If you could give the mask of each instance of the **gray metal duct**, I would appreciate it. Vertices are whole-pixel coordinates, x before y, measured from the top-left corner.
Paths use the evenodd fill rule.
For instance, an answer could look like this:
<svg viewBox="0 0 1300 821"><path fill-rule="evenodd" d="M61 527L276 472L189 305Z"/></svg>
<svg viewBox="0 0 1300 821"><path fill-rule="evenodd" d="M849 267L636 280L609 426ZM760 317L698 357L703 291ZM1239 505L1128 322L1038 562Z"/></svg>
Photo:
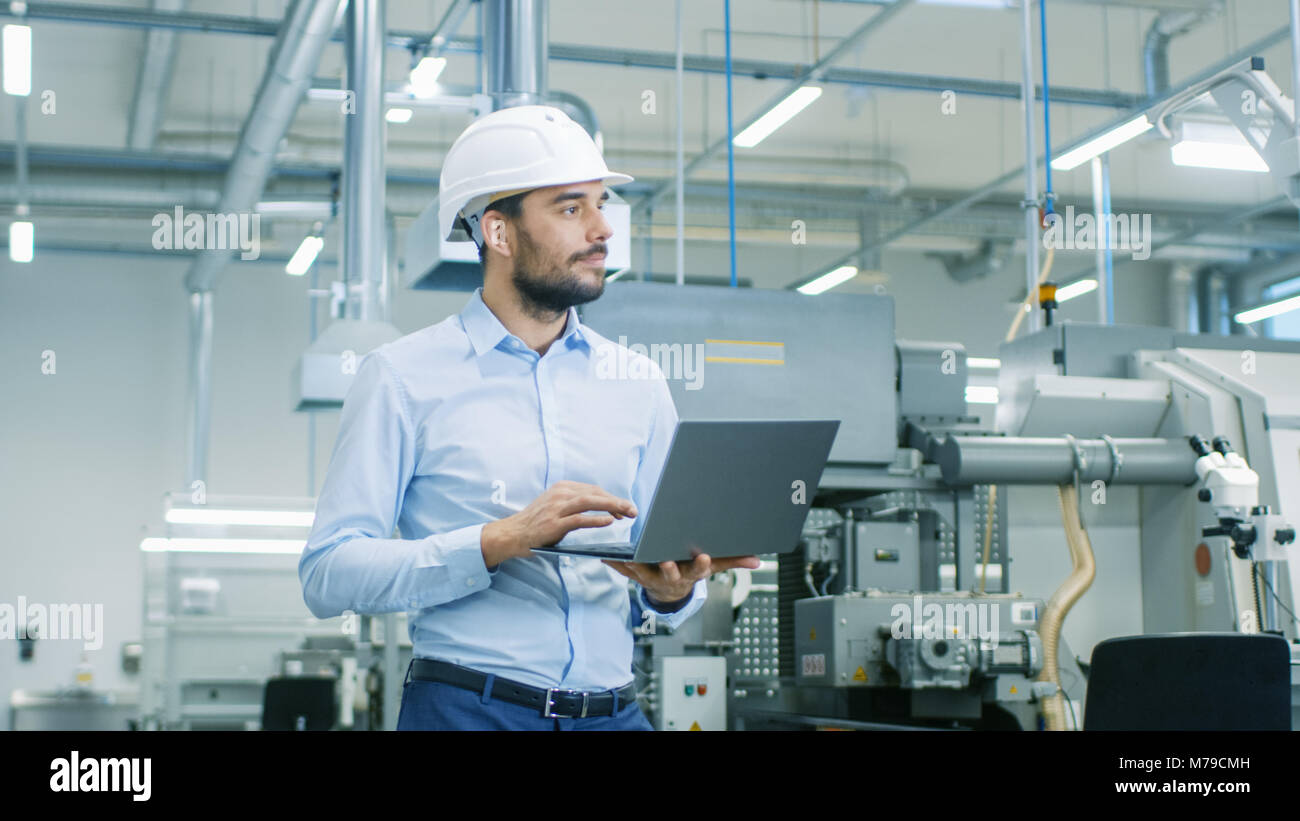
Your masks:
<svg viewBox="0 0 1300 821"><path fill-rule="evenodd" d="M1168 90L1170 85L1168 46L1172 38L1186 33L1200 23L1220 14L1223 6L1219 3L1201 10L1173 11L1161 13L1147 30L1142 55L1146 95L1154 97Z"/></svg>
<svg viewBox="0 0 1300 821"><path fill-rule="evenodd" d="M157 28L148 30L145 36L145 50L142 55L128 123L127 148L145 150L152 148L158 134L174 68L176 52L176 32L170 29ZM153 11L178 12L184 11L187 0L152 0Z"/></svg>
<svg viewBox="0 0 1300 821"><path fill-rule="evenodd" d="M389 323L387 298L389 246L386 199L383 66L385 19L385 0L350 0L346 12L345 53L348 89L352 92L354 109L346 118L341 190L343 222L343 278L346 285L345 313L314 339L296 364L292 378L295 406L298 411L339 409L351 385L354 370L347 367L378 346L402 336L399 330Z"/></svg>
<svg viewBox="0 0 1300 821"><path fill-rule="evenodd" d="M967 486L975 484L1062 484L1073 482L1076 455L1068 440L1062 437L950 436L938 444L935 455L945 482L953 486ZM1197 456L1186 439L1140 438L1112 438L1121 463L1116 469L1112 464L1112 449L1103 439L1077 439L1076 443L1085 460L1079 476L1081 483L1100 479L1110 484L1169 484L1188 485L1196 481L1195 464Z"/></svg>
<svg viewBox="0 0 1300 821"><path fill-rule="evenodd" d="M273 165L275 151L293 119L311 81L325 44L331 39L341 0L292 0L269 56L266 70L240 136L238 146L227 173L219 210L223 213L251 212L263 190ZM208 250L196 257L185 279L190 293L190 395L192 413L189 426L189 486L206 481L211 397L213 304L211 294L217 275L231 259L232 251Z"/></svg>
<svg viewBox="0 0 1300 821"><path fill-rule="evenodd" d="M286 133L311 82L324 47L330 40L341 0L294 0L287 12L268 60L267 69L242 130L238 145L228 171L219 210L225 213L250 212L260 196L272 169L276 149ZM209 251L198 257L186 276L186 286L192 291L210 290L231 256L230 251Z"/></svg>
<svg viewBox="0 0 1300 821"><path fill-rule="evenodd" d="M16 185L0 185L0 202L25 201L35 204L55 206L101 206L113 208L131 208L154 209L170 213L177 204L187 209L212 209L220 203L220 192L214 189L189 188L127 189L107 181L99 185L85 185L29 184L21 189Z"/></svg>
<svg viewBox="0 0 1300 821"><path fill-rule="evenodd" d="M484 93L492 97L494 110L515 106L545 103L547 95L548 28L547 0L482 0L482 85Z"/></svg>
<svg viewBox="0 0 1300 821"><path fill-rule="evenodd" d="M355 112L345 117L344 154L341 189L343 221L343 272L348 291L346 316L351 319L388 320L377 315L387 262L387 243L385 233L386 180L384 170L384 116L383 63L385 12L383 0L350 0L346 15L346 36L347 86L354 94Z"/></svg>

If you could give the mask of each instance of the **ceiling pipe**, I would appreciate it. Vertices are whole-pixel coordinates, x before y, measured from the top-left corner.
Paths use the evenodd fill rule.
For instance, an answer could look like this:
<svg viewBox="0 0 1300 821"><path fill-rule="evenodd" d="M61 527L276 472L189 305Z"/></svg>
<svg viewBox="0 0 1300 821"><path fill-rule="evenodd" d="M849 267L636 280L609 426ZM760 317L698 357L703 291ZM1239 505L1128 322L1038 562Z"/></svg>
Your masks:
<svg viewBox="0 0 1300 821"><path fill-rule="evenodd" d="M1057 156L1080 146L1122 124L1137 114L1159 104L1164 103L1193 86L1259 53L1284 39L1289 33L1289 28L1284 26L1267 34L1187 80L1178 86L1143 104L1142 108L1126 112L1062 146L1052 152ZM829 270L850 263L864 253L875 250L934 221L961 211L996 194L1025 173L1025 165L1006 172L967 195L868 243L819 270ZM806 275L792 281L788 287L792 288L808 279ZM1262 206L1271 210L1277 207L1275 199ZM1041 154L1034 162L1042 161Z"/></svg>
<svg viewBox="0 0 1300 821"><path fill-rule="evenodd" d="M171 14L123 8L45 2L29 7L28 17L68 23L80 23L218 34L273 37L278 31L278 23L261 18L177 12ZM918 92L951 90L960 95L1020 99L1020 84L967 78L835 67L827 69L820 80L825 83L852 86L868 86ZM548 56L553 60L675 71L677 57L672 53L586 45L551 43ZM386 39L389 46L417 52L442 38L442 44L429 52L479 53L480 40L451 36L451 28L440 23L434 34L390 29ZM1049 94L1054 103L1127 109L1138 103L1141 96L1119 92L1068 87L1052 87ZM762 79L793 79L803 75L806 65L768 60L733 59L733 75ZM683 70L694 73L725 74L724 59L700 55L683 55ZM0 17L16 16L7 6L0 3Z"/></svg>
<svg viewBox="0 0 1300 821"><path fill-rule="evenodd" d="M493 110L516 106L544 104L547 98L548 20L546 0L482 0L482 24L481 41L483 45L482 75L481 80L483 92L492 98Z"/></svg>
<svg viewBox="0 0 1300 821"><path fill-rule="evenodd" d="M219 210L225 213L250 212L263 191L273 166L277 147L285 135L310 84L321 54L335 25L341 0L293 0L281 28L281 36L272 48L261 84L242 129L236 150L230 162ZM198 257L186 276L186 286L192 291L212 290L217 276L230 260L229 251L210 251Z"/></svg>
<svg viewBox="0 0 1300 821"><path fill-rule="evenodd" d="M321 53L336 24L341 0L292 0L268 58L266 70L243 129L227 173L219 210L226 214L250 212L263 191L273 163L275 150L284 136L310 83ZM189 395L191 413L187 427L189 440L188 485L192 490L204 487L207 481L211 404L213 293L216 277L231 259L231 251L207 250L195 259L187 274L185 283L189 291L190 346Z"/></svg>
<svg viewBox="0 0 1300 821"><path fill-rule="evenodd" d="M344 313L311 341L294 368L291 384L297 412L340 409L356 372L345 364L355 362L375 348L402 336L399 330L389 322L389 254L390 244L385 167L384 64L385 0L349 0L346 8L345 43L346 86L353 106L345 110L344 151L341 186L342 214L342 276L345 286Z"/></svg>
<svg viewBox="0 0 1300 821"><path fill-rule="evenodd" d="M804 85L821 81L827 69L849 51L861 45L865 38L891 19L899 12L912 4L913 0L898 0L894 4L881 10L845 37L821 59L781 89L771 100L734 128L735 133L740 133L752 125L761 117ZM710 144L707 149L693 158L681 168L679 176L684 179L723 149L731 144L731 137L725 133L721 138ZM634 212L651 208L658 199L675 189L676 179L671 179L660 185L635 205Z"/></svg>
<svg viewBox="0 0 1300 821"><path fill-rule="evenodd" d="M1159 14L1148 29L1144 41L1142 60L1144 72L1145 92L1148 97L1155 97L1169 89L1170 81L1168 46L1173 37L1185 34L1197 25L1219 15L1222 11L1222 3L1216 3L1199 10L1171 11Z"/></svg>
<svg viewBox="0 0 1300 821"><path fill-rule="evenodd" d="M387 247L385 218L386 182L384 171L384 147L386 122L384 117L383 60L375 57L382 54L385 16L384 0L348 0L345 45L348 88L354 96L354 108L345 118L341 197L342 201L344 279L347 285L347 318L373 321L387 321L388 317L378 315L387 264Z"/></svg>
<svg viewBox="0 0 1300 821"><path fill-rule="evenodd" d="M139 150L152 149L160 128L174 69L176 53L176 32L170 29L154 28L145 34L145 49L140 59L139 70L128 121L127 148ZM174 13L185 9L186 0L152 0L152 10Z"/></svg>

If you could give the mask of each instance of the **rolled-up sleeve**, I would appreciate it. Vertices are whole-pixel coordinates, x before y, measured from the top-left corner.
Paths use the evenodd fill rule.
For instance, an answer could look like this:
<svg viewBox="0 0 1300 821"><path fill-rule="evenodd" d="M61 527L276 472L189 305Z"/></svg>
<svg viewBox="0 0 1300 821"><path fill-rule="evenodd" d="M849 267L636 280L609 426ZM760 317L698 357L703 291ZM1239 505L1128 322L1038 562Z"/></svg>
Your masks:
<svg viewBox="0 0 1300 821"><path fill-rule="evenodd" d="M394 539L393 534L416 463L415 434L405 391L394 369L379 349L363 356L343 405L337 435L326 478L317 502L315 520L298 567L305 603L317 618L330 618L348 610L360 614L386 613L435 606L489 588L493 574L486 568L481 548L482 523L434 534L422 539Z"/></svg>
<svg viewBox="0 0 1300 821"><path fill-rule="evenodd" d="M632 491L632 500L636 506L638 517L646 516L652 495L665 465L670 444L676 428L678 417L667 382L659 368L654 366L655 379L651 380L654 408L650 434L639 465ZM707 579L697 581L691 593L691 599L677 611L670 613L656 611L646 597L646 593L640 584L633 583L636 595L632 597L632 627L640 627L648 618L648 613L653 613L656 623L675 628L700 609L707 598Z"/></svg>

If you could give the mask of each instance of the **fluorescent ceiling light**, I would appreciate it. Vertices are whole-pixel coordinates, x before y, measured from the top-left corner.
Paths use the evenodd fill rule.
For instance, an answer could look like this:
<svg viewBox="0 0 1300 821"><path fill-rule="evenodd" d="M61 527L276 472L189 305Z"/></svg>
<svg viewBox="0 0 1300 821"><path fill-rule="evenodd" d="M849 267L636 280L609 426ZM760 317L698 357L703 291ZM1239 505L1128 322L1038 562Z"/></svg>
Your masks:
<svg viewBox="0 0 1300 821"><path fill-rule="evenodd" d="M33 257L34 235L34 228L33 223L26 221L13 221L9 227L9 256L12 261L22 263L32 262Z"/></svg>
<svg viewBox="0 0 1300 821"><path fill-rule="evenodd" d="M221 538L164 538L153 537L143 539L140 545L141 552L216 552L239 553L281 554L302 554L307 541L300 539L243 539Z"/></svg>
<svg viewBox="0 0 1300 821"><path fill-rule="evenodd" d="M1064 171L1070 170L1093 158L1102 154L1151 129L1153 126L1144 113L1121 125L1054 159L1050 164L1053 169Z"/></svg>
<svg viewBox="0 0 1300 821"><path fill-rule="evenodd" d="M1171 148L1172 163L1181 166L1257 172L1268 172L1268 166L1236 127L1230 124L1193 121L1188 121L1181 124L1179 139Z"/></svg>
<svg viewBox="0 0 1300 821"><path fill-rule="evenodd" d="M822 93L823 89L818 86L803 86L792 93L752 124L734 137L733 142L736 146L744 148L754 147L817 99Z"/></svg>
<svg viewBox="0 0 1300 821"><path fill-rule="evenodd" d="M967 357L966 361L968 368L979 369L996 369L1000 368L1000 359L996 358Z"/></svg>
<svg viewBox="0 0 1300 821"><path fill-rule="evenodd" d="M389 108L386 112L385 119L391 123L406 123L410 121L412 117L412 109L406 108Z"/></svg>
<svg viewBox="0 0 1300 821"><path fill-rule="evenodd" d="M333 210L331 201L319 200L269 200L256 203L254 209L257 213L265 214L293 216L319 216L326 217L331 216Z"/></svg>
<svg viewBox="0 0 1300 821"><path fill-rule="evenodd" d="M965 389L965 399L967 403L974 404L997 404L998 400L998 388L994 386L967 385Z"/></svg>
<svg viewBox="0 0 1300 821"><path fill-rule="evenodd" d="M312 527L315 512L283 510L245 510L210 508L170 508L165 515L165 522L178 524L233 525L299 527Z"/></svg>
<svg viewBox="0 0 1300 821"><path fill-rule="evenodd" d="M409 80L411 91L416 97L435 97L439 90L437 83L438 78L446 65L446 58L440 57L425 57L410 71Z"/></svg>
<svg viewBox="0 0 1300 821"><path fill-rule="evenodd" d="M1097 289L1098 283L1096 279L1083 279L1057 289L1055 298L1058 304L1076 297L1093 291Z"/></svg>
<svg viewBox="0 0 1300 821"><path fill-rule="evenodd" d="M853 278L859 270L853 266L842 266L820 276L796 289L801 293L812 295L816 295L835 287Z"/></svg>
<svg viewBox="0 0 1300 821"><path fill-rule="evenodd" d="M6 93L18 96L26 96L30 94L31 82L31 30L28 25L3 25L3 86Z"/></svg>
<svg viewBox="0 0 1300 821"><path fill-rule="evenodd" d="M1300 295L1298 295L1236 313L1233 318L1237 322L1243 324L1249 324L1296 310L1300 309Z"/></svg>
<svg viewBox="0 0 1300 821"><path fill-rule="evenodd" d="M323 238L316 236L306 236L286 265L285 270L291 275L300 276L309 270L323 246Z"/></svg>

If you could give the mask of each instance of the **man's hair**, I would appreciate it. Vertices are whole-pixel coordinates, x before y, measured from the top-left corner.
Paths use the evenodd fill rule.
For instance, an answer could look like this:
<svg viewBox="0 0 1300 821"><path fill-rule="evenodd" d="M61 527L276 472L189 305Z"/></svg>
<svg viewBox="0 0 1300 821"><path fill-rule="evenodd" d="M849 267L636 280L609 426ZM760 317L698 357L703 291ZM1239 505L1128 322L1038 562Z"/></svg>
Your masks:
<svg viewBox="0 0 1300 821"><path fill-rule="evenodd" d="M489 211L496 211L510 219L518 219L522 213L522 201L528 192L526 191L495 201L485 209L484 215ZM485 263L487 243L485 233L483 243L479 247L479 257L481 264Z"/></svg>

